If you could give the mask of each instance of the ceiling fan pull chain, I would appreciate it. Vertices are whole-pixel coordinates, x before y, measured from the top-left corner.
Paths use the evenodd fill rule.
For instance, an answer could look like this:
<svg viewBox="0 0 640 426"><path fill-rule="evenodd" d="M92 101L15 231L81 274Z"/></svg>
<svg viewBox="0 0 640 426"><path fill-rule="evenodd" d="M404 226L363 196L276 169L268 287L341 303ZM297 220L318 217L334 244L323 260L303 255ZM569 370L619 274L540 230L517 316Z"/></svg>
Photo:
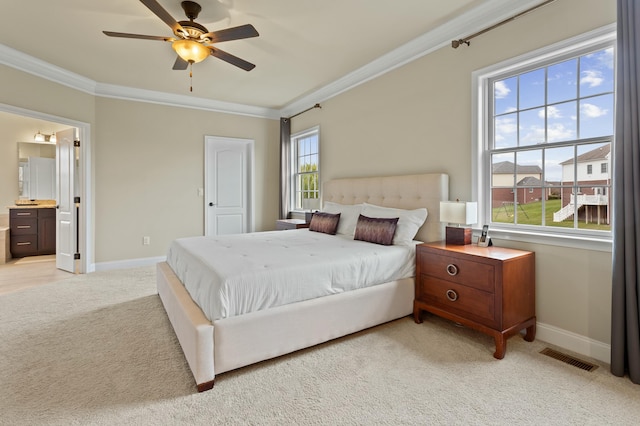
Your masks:
<svg viewBox="0 0 640 426"><path fill-rule="evenodd" d="M192 67L193 63L191 62L189 63L190 67L190 92L194 91L192 89Z"/></svg>

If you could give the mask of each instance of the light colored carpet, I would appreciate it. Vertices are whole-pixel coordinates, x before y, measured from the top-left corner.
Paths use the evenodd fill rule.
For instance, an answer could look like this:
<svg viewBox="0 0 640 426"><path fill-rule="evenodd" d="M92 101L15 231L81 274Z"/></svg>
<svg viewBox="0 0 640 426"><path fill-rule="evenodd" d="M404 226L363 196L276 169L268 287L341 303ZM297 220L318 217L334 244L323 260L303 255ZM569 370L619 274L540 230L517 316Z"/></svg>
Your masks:
<svg viewBox="0 0 640 426"><path fill-rule="evenodd" d="M213 390L199 394L155 290L154 269L148 267L122 271L98 272L0 297L0 425L78 424L206 424L210 425L259 424L287 425L322 424L392 425L409 424L581 424L637 424L640 414L640 387L610 374L606 365L588 373L538 353L546 345L539 341L528 343L518 336L509 339L505 360L493 359L493 339L429 315L420 326L405 318L332 342L218 376Z"/></svg>

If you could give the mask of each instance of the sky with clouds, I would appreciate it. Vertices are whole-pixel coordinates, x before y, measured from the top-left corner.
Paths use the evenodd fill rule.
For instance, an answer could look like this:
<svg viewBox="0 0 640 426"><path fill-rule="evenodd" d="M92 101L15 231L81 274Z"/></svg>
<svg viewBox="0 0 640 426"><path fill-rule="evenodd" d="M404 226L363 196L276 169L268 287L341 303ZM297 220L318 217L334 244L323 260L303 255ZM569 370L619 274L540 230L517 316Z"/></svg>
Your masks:
<svg viewBox="0 0 640 426"><path fill-rule="evenodd" d="M614 120L614 65L613 48L608 48L499 81L494 82L494 148L506 148L537 145L612 135ZM561 163L573 157L574 152L572 147L553 148L544 145L546 181L561 180ZM517 164L537 165L542 167L543 158L542 149L518 153ZM515 161L513 154L494 156L493 163L506 160ZM591 145L579 148L579 155L600 145Z"/></svg>

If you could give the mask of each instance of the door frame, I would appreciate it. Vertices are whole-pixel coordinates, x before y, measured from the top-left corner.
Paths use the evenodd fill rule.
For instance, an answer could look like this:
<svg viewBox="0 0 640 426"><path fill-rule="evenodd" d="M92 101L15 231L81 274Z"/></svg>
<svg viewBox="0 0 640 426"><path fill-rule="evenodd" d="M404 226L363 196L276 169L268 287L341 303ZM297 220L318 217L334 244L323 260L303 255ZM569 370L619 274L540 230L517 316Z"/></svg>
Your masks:
<svg viewBox="0 0 640 426"><path fill-rule="evenodd" d="M252 139L205 135L204 140L204 190L203 195L204 235L208 235L210 227L207 211L207 201L206 197L210 174L210 167L214 167L214 165L209 165L208 162L210 150L214 147L216 143L222 144L235 143L242 144L247 152L247 159L248 163L247 168L248 197L247 216L247 232L253 232L255 228L255 216L254 212L255 200L255 141Z"/></svg>
<svg viewBox="0 0 640 426"><path fill-rule="evenodd" d="M79 246L78 250L81 255L80 262L79 273L85 273L94 272L95 268L94 260L94 245L92 229L93 229L93 212L91 160L91 137L90 124L62 117L0 103L0 111L23 116L52 122L77 128L81 144L77 182L79 186L75 192L80 194L81 200L78 221L80 225L78 228L78 236Z"/></svg>

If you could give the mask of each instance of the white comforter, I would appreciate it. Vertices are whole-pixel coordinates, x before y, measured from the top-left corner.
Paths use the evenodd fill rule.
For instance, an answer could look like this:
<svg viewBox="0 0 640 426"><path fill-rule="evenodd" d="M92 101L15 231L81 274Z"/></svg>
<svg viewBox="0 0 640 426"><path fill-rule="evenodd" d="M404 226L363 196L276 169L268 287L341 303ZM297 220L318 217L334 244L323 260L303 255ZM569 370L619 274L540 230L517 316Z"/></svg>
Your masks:
<svg viewBox="0 0 640 426"><path fill-rule="evenodd" d="M167 262L185 286L192 298L201 308L210 321L300 301L325 296L414 276L415 246L384 246L355 240L343 235L330 235L300 229L295 230L263 232L225 236L180 238L174 241L168 251Z"/></svg>

